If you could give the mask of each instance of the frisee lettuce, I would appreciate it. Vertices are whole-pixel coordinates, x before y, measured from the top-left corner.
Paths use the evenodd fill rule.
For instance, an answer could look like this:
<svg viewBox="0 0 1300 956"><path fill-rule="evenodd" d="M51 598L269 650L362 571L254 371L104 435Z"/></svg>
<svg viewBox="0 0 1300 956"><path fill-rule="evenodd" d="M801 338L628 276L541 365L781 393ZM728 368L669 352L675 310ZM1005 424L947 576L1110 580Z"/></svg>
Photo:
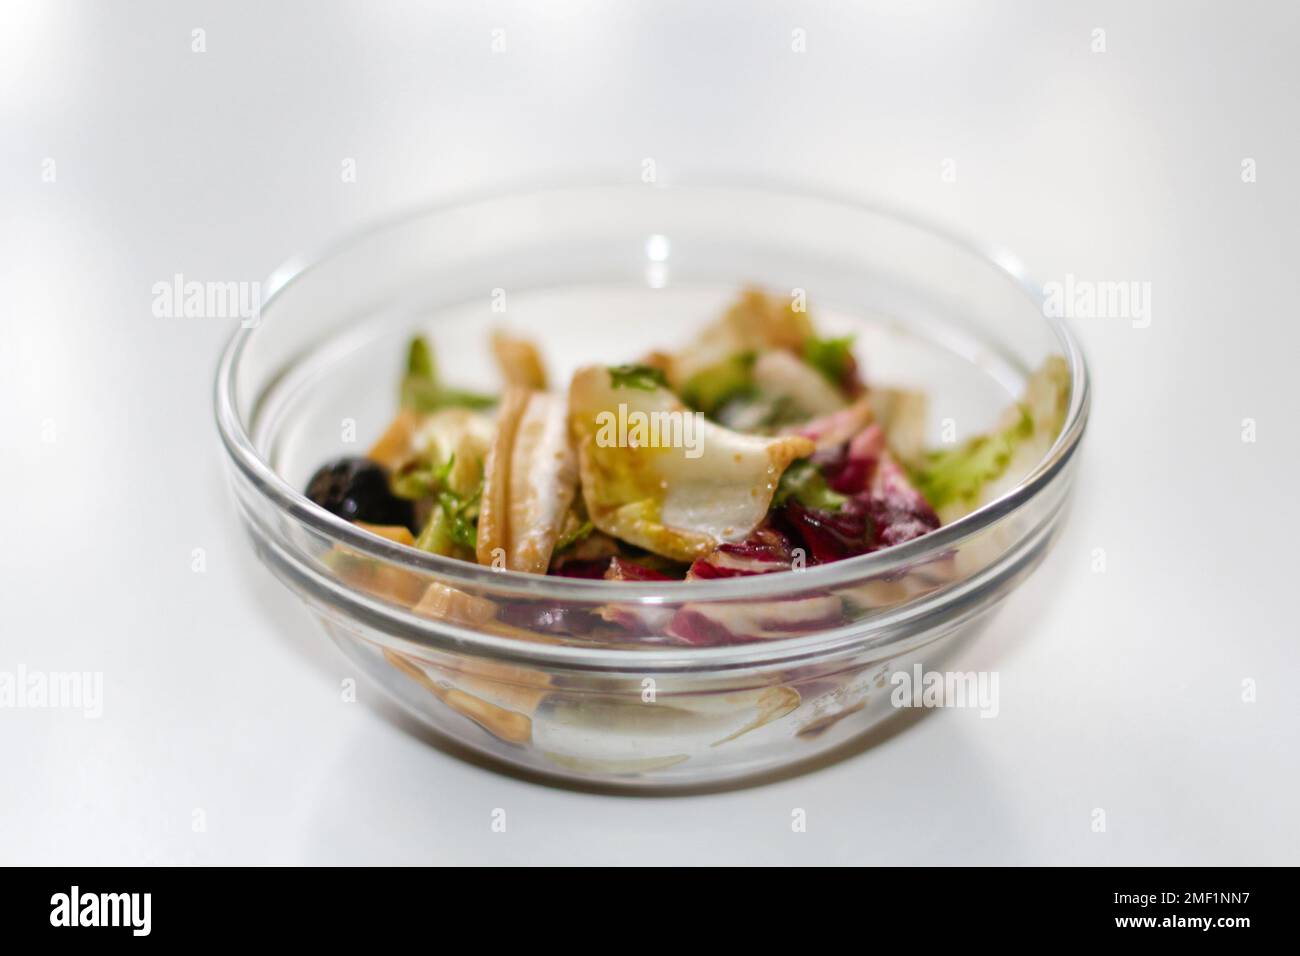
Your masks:
<svg viewBox="0 0 1300 956"><path fill-rule="evenodd" d="M955 503L974 505L986 483L997 478L1005 471L1019 445L1034 435L1034 421L1027 406L1019 405L1019 417L1013 424L998 431L974 437L956 448L928 452L912 476L914 484L936 511Z"/></svg>
<svg viewBox="0 0 1300 956"><path fill-rule="evenodd" d="M456 460L453 453L444 464L437 465L418 458L405 465L394 474L390 483L394 494L400 497L416 500L434 495L444 488Z"/></svg>
<svg viewBox="0 0 1300 956"><path fill-rule="evenodd" d="M1048 450L1063 426L1069 405L1071 389L1070 369L1064 357L1050 356L1027 380L1021 400L1009 408L993 431L971 439L958 447L928 452L912 469L913 482L946 523L995 497L1035 464Z"/></svg>
<svg viewBox="0 0 1300 956"><path fill-rule="evenodd" d="M425 526L416 540L416 547L436 554L451 555L474 551L477 543L477 527L479 504L482 487L467 497L445 488L436 495L434 507Z"/></svg>

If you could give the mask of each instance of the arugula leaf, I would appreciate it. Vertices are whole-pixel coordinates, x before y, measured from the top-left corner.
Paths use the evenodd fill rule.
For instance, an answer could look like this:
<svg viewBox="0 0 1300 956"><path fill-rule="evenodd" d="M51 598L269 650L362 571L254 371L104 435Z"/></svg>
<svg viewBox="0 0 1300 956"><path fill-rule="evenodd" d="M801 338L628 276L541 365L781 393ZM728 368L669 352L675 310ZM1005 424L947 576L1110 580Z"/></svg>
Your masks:
<svg viewBox="0 0 1300 956"><path fill-rule="evenodd" d="M811 336L805 341L803 358L806 363L818 371L837 388L842 388L848 375L852 369L854 360L851 349L854 340L853 336L824 339Z"/></svg>
<svg viewBox="0 0 1300 956"><path fill-rule="evenodd" d="M820 467L808 459L801 459L791 464L782 475L773 499L773 507L778 507L793 498L808 508L831 512L838 511L847 500L845 496L830 490Z"/></svg>
<svg viewBox="0 0 1300 956"><path fill-rule="evenodd" d="M436 367L431 346L423 336L415 336L410 343L408 350L407 375L432 381L437 381Z"/></svg>
<svg viewBox="0 0 1300 956"><path fill-rule="evenodd" d="M652 391L657 388L668 386L663 370L651 366L639 364L627 364L618 366L612 366L608 368L612 388L630 388L647 391Z"/></svg>
<svg viewBox="0 0 1300 956"><path fill-rule="evenodd" d="M402 406L423 413L428 413L449 407L461 407L473 410L479 410L492 407L497 401L497 397L458 389L444 388L434 381L408 376L402 381L400 400Z"/></svg>
<svg viewBox="0 0 1300 956"><path fill-rule="evenodd" d="M408 347L407 369L401 383L400 394L400 405L425 414L447 407L463 407L476 410L491 407L498 400L493 396L445 387L440 382L432 348L424 336L415 336Z"/></svg>

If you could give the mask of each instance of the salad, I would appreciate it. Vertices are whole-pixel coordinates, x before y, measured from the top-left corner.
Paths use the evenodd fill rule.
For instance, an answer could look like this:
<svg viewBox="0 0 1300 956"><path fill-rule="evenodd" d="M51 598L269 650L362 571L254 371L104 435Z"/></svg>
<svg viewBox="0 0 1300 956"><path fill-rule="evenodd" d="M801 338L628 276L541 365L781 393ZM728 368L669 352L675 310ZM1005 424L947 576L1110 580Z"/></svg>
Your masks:
<svg viewBox="0 0 1300 956"><path fill-rule="evenodd" d="M1070 381L1064 359L1049 358L993 429L963 443L927 449L927 400L922 392L877 386L865 378L850 338L822 337L798 303L751 288L679 349L645 355L632 363L580 367L563 391L554 387L535 343L498 330L489 342L504 385L495 395L460 389L446 380L425 337L410 342L396 417L365 455L326 462L312 477L305 492L314 503L376 535L410 548L509 571L616 581L690 581L786 572L887 549L929 533L1000 495L1032 468L1055 439L1064 421ZM693 643L715 640L712 621L676 628ZM433 600L422 584L414 600Z"/></svg>

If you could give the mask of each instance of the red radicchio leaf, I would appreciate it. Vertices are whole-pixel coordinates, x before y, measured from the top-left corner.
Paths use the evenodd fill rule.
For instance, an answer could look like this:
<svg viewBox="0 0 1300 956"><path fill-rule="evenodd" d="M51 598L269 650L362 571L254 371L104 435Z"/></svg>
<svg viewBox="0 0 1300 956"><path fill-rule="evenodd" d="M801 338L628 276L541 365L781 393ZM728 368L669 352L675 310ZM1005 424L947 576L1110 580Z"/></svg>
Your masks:
<svg viewBox="0 0 1300 956"><path fill-rule="evenodd" d="M900 467L887 455L881 461L872 480L870 491L865 494L869 514L879 530L879 547L887 548L921 536L939 528L940 520L932 507L910 483Z"/></svg>
<svg viewBox="0 0 1300 956"><path fill-rule="evenodd" d="M712 646L739 642L746 639L739 638L723 625L697 610L689 608L683 608L674 615L669 625L670 633L686 644L694 646Z"/></svg>
<svg viewBox="0 0 1300 956"><path fill-rule="evenodd" d="M830 489L849 498L837 512L808 508L793 498L778 511L778 520L789 527L806 548L813 563L824 563L843 559L897 545L937 529L941 524L932 507L911 484L902 470L885 448L883 431L873 424L843 446L819 453L812 459L821 467Z"/></svg>
<svg viewBox="0 0 1300 956"><path fill-rule="evenodd" d="M775 639L792 636L839 625L843 620L843 605L838 597L822 592L786 599L739 604L686 605L674 615L667 629L669 634L686 643L701 646Z"/></svg>
<svg viewBox="0 0 1300 956"><path fill-rule="evenodd" d="M687 576L688 580L705 580L741 576L745 576L790 570L793 562L793 547L787 535L765 523L755 529L747 538L739 542L724 544L708 555L694 561Z"/></svg>
<svg viewBox="0 0 1300 956"><path fill-rule="evenodd" d="M874 550L876 545L875 527L861 498L852 496L836 513L809 508L792 499L781 508L781 518L790 525L803 543L811 563L820 564L844 559Z"/></svg>
<svg viewBox="0 0 1300 956"><path fill-rule="evenodd" d="M569 560L564 562L551 570L550 575L588 579L600 579L605 577L613 559L607 557L591 560Z"/></svg>

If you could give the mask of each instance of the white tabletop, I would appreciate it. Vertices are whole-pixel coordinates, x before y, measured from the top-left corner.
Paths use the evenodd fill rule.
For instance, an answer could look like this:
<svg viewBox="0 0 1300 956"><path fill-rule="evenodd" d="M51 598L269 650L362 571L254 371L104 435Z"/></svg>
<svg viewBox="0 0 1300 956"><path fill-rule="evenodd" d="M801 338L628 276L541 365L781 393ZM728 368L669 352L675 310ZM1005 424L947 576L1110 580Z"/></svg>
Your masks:
<svg viewBox="0 0 1300 956"><path fill-rule="evenodd" d="M1296 261L1300 248L1297 6L1076 3L1068 11L1033 2L832 4L548 3L425 5L377 3L58 3L12 0L0 7L0 425L6 541L0 552L0 672L103 672L102 717L68 709L0 708L0 863L1296 863L1298 840L1295 574L1297 517ZM339 699L350 670L299 604L257 564L233 517L211 415L211 378L232 320L155 318L151 287L178 274L205 280L260 280L286 256L421 200L592 170L636 180L649 157L666 180L693 170L736 171L882 199L1015 249L1040 278L1150 282L1151 321L1076 319L1095 377L1095 403L1072 515L1053 553L964 659L1001 675L1000 716L939 710L878 745L808 775L741 790L673 798L611 796L553 788L464 762L427 744L362 687L357 704ZM791 832L791 809L806 810L807 832ZM506 833L491 830L495 808L507 810Z"/></svg>

